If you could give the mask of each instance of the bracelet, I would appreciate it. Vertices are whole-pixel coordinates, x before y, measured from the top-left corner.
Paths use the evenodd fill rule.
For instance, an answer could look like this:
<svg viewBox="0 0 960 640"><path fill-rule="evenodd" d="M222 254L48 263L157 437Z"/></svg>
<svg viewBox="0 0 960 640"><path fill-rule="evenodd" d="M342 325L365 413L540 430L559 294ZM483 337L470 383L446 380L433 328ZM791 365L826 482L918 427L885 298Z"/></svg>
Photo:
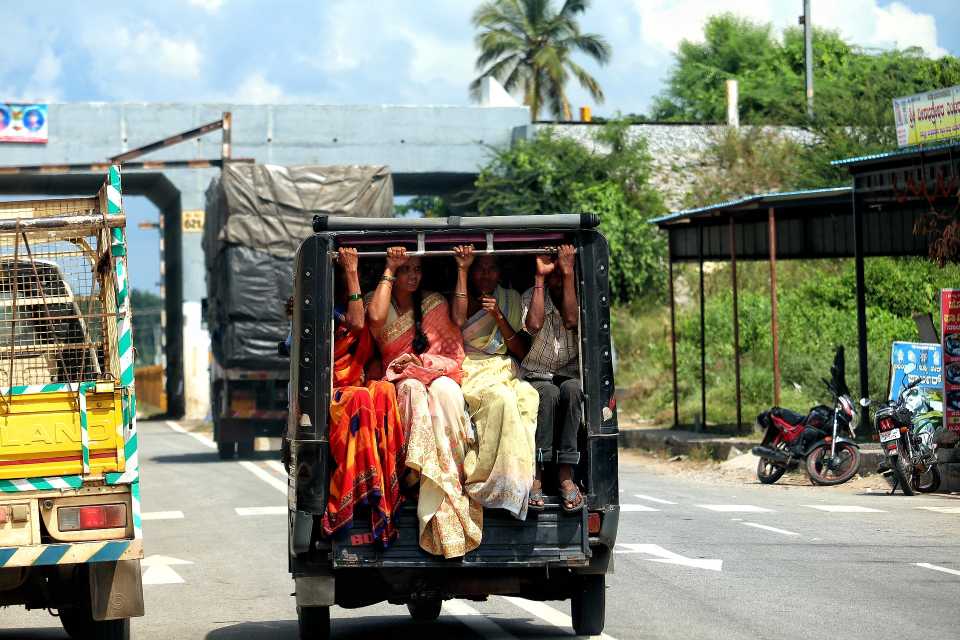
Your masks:
<svg viewBox="0 0 960 640"><path fill-rule="evenodd" d="M454 294L456 297L463 298L468 298L468 294L467 293L459 292L454 292Z"/></svg>
<svg viewBox="0 0 960 640"><path fill-rule="evenodd" d="M533 286L533 289L544 289L544 286L542 285L537 285Z"/></svg>
<svg viewBox="0 0 960 640"><path fill-rule="evenodd" d="M348 296L348 301L352 302L353 301L360 301L364 298L363 297L361 293L353 293Z"/></svg>
<svg viewBox="0 0 960 640"><path fill-rule="evenodd" d="M398 279L394 276L391 276L383 275L380 279L381 282L385 282L392 283Z"/></svg>
<svg viewBox="0 0 960 640"><path fill-rule="evenodd" d="M516 332L506 339L505 337L505 342L509 342L511 341L517 337L517 332Z"/></svg>

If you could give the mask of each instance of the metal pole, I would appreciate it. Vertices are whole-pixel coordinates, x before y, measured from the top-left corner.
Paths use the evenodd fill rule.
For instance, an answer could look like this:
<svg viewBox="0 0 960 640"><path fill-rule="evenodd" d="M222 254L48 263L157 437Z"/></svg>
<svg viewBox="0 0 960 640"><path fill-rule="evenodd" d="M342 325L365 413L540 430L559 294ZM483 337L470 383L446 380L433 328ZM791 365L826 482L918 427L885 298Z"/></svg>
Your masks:
<svg viewBox="0 0 960 640"><path fill-rule="evenodd" d="M737 270L735 224L732 215L729 222L729 236L731 260L733 327L735 367L736 405L737 426L738 432L742 424L741 368L740 363L739 325L738 304L738 291Z"/></svg>
<svg viewBox="0 0 960 640"><path fill-rule="evenodd" d="M769 256L770 274L771 308L771 321L774 388L774 405L780 405L781 389L779 354L779 339L777 293L776 268L776 225L774 208L770 207L768 211Z"/></svg>
<svg viewBox="0 0 960 640"><path fill-rule="evenodd" d="M679 427L678 392L677 347L675 312L674 271L673 266L672 251L668 248L669 290L670 302L670 334L671 340L672 362L673 399L674 421L674 427ZM668 237L668 246L670 245Z"/></svg>
<svg viewBox="0 0 960 640"><path fill-rule="evenodd" d="M857 198L854 194L853 201L854 243L857 317L858 337L859 378L861 397L869 397L868 380L868 371L867 324L865 298L864 249L863 232L863 218L862 207L858 206Z"/></svg>
<svg viewBox="0 0 960 640"><path fill-rule="evenodd" d="M227 160L231 159L232 153L232 112L223 112L222 117L222 132L221 155L221 160Z"/></svg>
<svg viewBox="0 0 960 640"><path fill-rule="evenodd" d="M699 246L698 250L699 272L700 316L700 349L701 371L700 379L701 385L701 427L705 429L707 420L706 403L706 382L705 371L706 367L705 358L705 304L704 281L703 238L703 227L699 227Z"/></svg>
<svg viewBox="0 0 960 640"><path fill-rule="evenodd" d="M808 118L813 119L814 115L814 97L813 74L813 27L811 19L811 0L804 0L804 13L803 18L805 58L805 74L807 113Z"/></svg>

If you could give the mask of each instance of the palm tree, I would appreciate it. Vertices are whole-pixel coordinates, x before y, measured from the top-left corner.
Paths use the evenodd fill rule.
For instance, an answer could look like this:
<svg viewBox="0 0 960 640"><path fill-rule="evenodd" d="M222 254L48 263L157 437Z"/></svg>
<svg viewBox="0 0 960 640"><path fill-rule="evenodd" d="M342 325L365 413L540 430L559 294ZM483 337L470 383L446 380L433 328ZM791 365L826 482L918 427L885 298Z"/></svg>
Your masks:
<svg viewBox="0 0 960 640"><path fill-rule="evenodd" d="M542 107L546 104L557 118L571 120L571 111L565 88L569 75L573 75L598 103L603 103L604 94L596 79L571 59L571 54L580 51L602 65L610 61L611 47L601 35L581 32L575 17L589 8L590 0L565 0L558 13L552 0L488 0L477 9L472 18L473 25L480 30L475 39L480 53L475 64L481 74L470 85L471 97L478 99L483 78L492 77L500 81L507 91L523 90L524 103L530 107L532 118L536 120Z"/></svg>

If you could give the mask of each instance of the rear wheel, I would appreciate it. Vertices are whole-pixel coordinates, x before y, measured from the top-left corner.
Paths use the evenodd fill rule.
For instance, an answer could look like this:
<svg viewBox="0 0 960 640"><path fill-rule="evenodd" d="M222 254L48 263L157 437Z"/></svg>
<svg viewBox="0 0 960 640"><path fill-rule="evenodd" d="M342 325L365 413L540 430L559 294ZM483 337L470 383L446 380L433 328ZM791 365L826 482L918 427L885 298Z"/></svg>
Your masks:
<svg viewBox="0 0 960 640"><path fill-rule="evenodd" d="M764 484L770 484L774 483L782 477L786 471L786 466L774 462L768 459L759 458L757 468L757 477L760 482Z"/></svg>
<svg viewBox="0 0 960 640"><path fill-rule="evenodd" d="M605 575L587 575L580 578L579 583L571 598L571 609L572 627L577 635L597 635L601 634L605 624Z"/></svg>
<svg viewBox="0 0 960 640"><path fill-rule="evenodd" d="M428 600L421 600L407 603L407 607L412 619L418 622L430 622L434 621L439 617L442 607L442 600L438 599L432 599Z"/></svg>
<svg viewBox="0 0 960 640"><path fill-rule="evenodd" d="M299 633L300 640L328 640L330 637L330 611L329 607L304 607L298 606L297 609Z"/></svg>
<svg viewBox="0 0 960 640"><path fill-rule="evenodd" d="M891 473L887 480L891 483L892 487L899 487L905 495L912 496L914 492L909 479L912 478L912 469L910 463L905 460L903 456L895 454L888 457Z"/></svg>
<svg viewBox="0 0 960 640"><path fill-rule="evenodd" d="M932 465L923 473L914 473L912 476L912 488L919 492L926 493L936 492L939 488L941 483L941 475L936 465Z"/></svg>
<svg viewBox="0 0 960 640"><path fill-rule="evenodd" d="M860 468L860 453L858 448L851 444L844 442L836 445L835 455L831 459L830 452L830 446L826 444L818 445L806 458L806 469L813 483L821 485L839 485L851 479Z"/></svg>
<svg viewBox="0 0 960 640"><path fill-rule="evenodd" d="M69 609L60 611L61 624L68 635L75 640L130 640L130 619L125 619L101 621L94 621L89 612L81 609Z"/></svg>
<svg viewBox="0 0 960 640"><path fill-rule="evenodd" d="M255 441L252 439L248 440L237 442L237 453L239 458L244 459L248 459L253 457L255 448Z"/></svg>
<svg viewBox="0 0 960 640"><path fill-rule="evenodd" d="M233 460L236 450L236 442L228 442L218 441L217 444L218 455L221 460Z"/></svg>

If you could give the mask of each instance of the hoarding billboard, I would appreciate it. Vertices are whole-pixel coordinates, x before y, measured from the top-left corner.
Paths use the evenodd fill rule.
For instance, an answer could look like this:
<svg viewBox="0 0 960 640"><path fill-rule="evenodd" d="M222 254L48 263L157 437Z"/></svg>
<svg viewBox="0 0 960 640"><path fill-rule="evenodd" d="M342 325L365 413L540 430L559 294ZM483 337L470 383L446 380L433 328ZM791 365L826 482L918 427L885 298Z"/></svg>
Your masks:
<svg viewBox="0 0 960 640"><path fill-rule="evenodd" d="M960 86L892 99L896 125L898 145L902 147L923 144L953 138L960 137Z"/></svg>

